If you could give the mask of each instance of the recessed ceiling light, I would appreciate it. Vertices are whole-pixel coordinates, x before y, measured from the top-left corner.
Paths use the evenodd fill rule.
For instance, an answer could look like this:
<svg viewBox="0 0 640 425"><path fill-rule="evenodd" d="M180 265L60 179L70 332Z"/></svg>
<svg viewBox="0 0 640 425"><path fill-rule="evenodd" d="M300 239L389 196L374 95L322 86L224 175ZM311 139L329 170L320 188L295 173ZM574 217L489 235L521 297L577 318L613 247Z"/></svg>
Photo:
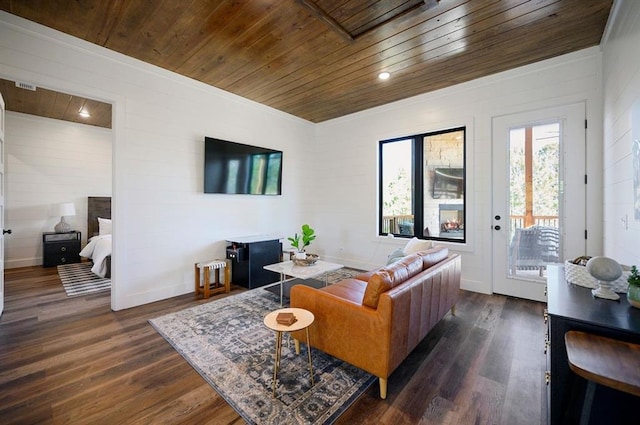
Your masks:
<svg viewBox="0 0 640 425"><path fill-rule="evenodd" d="M90 117L90 114L86 109L82 108L84 109L80 109L79 114L82 117L86 118Z"/></svg>
<svg viewBox="0 0 640 425"><path fill-rule="evenodd" d="M381 72L378 76L378 78L382 80L386 80L390 77L390 73L388 72Z"/></svg>

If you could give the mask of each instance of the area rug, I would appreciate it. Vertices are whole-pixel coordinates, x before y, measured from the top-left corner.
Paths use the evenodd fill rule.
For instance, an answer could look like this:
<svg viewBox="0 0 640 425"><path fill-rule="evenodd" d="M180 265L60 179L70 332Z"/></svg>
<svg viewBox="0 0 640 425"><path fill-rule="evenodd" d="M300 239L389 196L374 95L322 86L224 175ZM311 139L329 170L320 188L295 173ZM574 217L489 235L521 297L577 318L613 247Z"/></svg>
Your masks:
<svg viewBox="0 0 640 425"><path fill-rule="evenodd" d="M335 283L342 279L351 278L359 274L364 273L364 271L362 270L347 267L343 267L343 268L327 273L326 280L329 283ZM322 279L322 277L319 278Z"/></svg>
<svg viewBox="0 0 640 425"><path fill-rule="evenodd" d="M68 297L75 296L84 295L96 292L110 290L111 288L111 280L107 278L102 278L91 271L92 263L78 263L61 265L57 266L58 273Z"/></svg>
<svg viewBox="0 0 640 425"><path fill-rule="evenodd" d="M150 320L151 324L232 407L250 424L331 424L375 381L375 377L316 349L312 349L314 380L315 384L311 387L305 345L301 343L301 354L296 356L293 341L287 341L286 335L282 350L281 366L278 373L276 397L272 397L273 368L275 345L275 333L264 326L263 319L266 314L279 308L280 303L279 296L263 289L256 289Z"/></svg>

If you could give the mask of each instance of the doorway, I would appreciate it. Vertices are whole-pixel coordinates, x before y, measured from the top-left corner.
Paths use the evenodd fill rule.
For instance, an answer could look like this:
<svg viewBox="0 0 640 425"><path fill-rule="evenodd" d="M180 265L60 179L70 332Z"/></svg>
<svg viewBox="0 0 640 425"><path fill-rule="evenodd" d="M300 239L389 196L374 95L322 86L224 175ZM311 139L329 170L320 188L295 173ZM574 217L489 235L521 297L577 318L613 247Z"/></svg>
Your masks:
<svg viewBox="0 0 640 425"><path fill-rule="evenodd" d="M0 92L0 227L2 230L2 235L0 235L0 317L4 310L4 234L12 232L9 230L5 231L4 226L4 147L5 149L4 140L5 135L4 127L5 119L4 115L5 111L5 103L2 95Z"/></svg>
<svg viewBox="0 0 640 425"><path fill-rule="evenodd" d="M26 170L13 179L13 196L6 205L15 209L7 223L13 230L11 265L14 268L38 265L38 255L44 251L38 245L44 231L50 229L47 222L51 220L47 206L57 201L52 198L62 196L81 208L72 222L75 229L82 230L83 242L91 237L84 230L86 221L86 200L89 195L113 195L113 170L115 147L115 102L101 101L99 96L86 97L68 91L64 92L34 85L26 89L19 85L10 76L0 79L0 90L5 97L7 109L13 112L12 141L27 140L12 153L13 164L25 165ZM51 155L47 149L36 149L48 142L52 147L62 143L74 160L67 160L65 155ZM38 185L24 196L19 193L20 187L38 180ZM55 169L57 179L38 179L47 175L51 168ZM112 306L115 287L115 278L112 272ZM37 155L30 154L23 146L29 146ZM18 244L25 240L29 242L26 248ZM28 211L28 214L15 214L19 211ZM40 139L38 134L48 134ZM41 170L42 164L46 164L45 170ZM76 141L80 142L80 147L75 146ZM79 131L80 126L88 130ZM111 178L106 173L110 169ZM78 175L86 178L77 179ZM15 167L13 171L22 169ZM28 255L20 255L26 251Z"/></svg>
<svg viewBox="0 0 640 425"><path fill-rule="evenodd" d="M547 109L497 117L492 120L493 165L492 170L493 200L492 204L493 292L538 301L545 301L546 272L547 264L561 263L566 259L585 252L586 206L585 164L586 150L585 107L584 102Z"/></svg>

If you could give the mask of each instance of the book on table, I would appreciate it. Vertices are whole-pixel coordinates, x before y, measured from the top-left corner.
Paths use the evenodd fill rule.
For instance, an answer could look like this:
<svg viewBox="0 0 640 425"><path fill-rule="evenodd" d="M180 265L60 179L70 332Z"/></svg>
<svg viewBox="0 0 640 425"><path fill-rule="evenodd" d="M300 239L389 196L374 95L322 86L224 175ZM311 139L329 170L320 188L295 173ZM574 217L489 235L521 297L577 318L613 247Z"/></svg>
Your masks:
<svg viewBox="0 0 640 425"><path fill-rule="evenodd" d="M278 313L276 317L276 321L277 323L282 325L289 326L296 322L297 320L293 313L287 312Z"/></svg>

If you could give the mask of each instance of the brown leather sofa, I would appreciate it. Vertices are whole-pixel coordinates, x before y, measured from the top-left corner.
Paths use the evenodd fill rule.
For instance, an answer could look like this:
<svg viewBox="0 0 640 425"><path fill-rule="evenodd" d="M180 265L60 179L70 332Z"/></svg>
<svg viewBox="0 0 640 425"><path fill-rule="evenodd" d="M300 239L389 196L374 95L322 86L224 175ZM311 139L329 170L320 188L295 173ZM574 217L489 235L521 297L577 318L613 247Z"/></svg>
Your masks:
<svg viewBox="0 0 640 425"><path fill-rule="evenodd" d="M449 253L446 247L438 247L407 256L388 266L318 289L296 284L291 291L291 306L308 310L314 314L315 320L310 329L310 345L379 377L381 399L386 398L387 380L391 374L449 310L455 313L454 308L459 296L461 272L461 260L459 255ZM294 331L293 336L298 341L305 341L304 333Z"/></svg>

